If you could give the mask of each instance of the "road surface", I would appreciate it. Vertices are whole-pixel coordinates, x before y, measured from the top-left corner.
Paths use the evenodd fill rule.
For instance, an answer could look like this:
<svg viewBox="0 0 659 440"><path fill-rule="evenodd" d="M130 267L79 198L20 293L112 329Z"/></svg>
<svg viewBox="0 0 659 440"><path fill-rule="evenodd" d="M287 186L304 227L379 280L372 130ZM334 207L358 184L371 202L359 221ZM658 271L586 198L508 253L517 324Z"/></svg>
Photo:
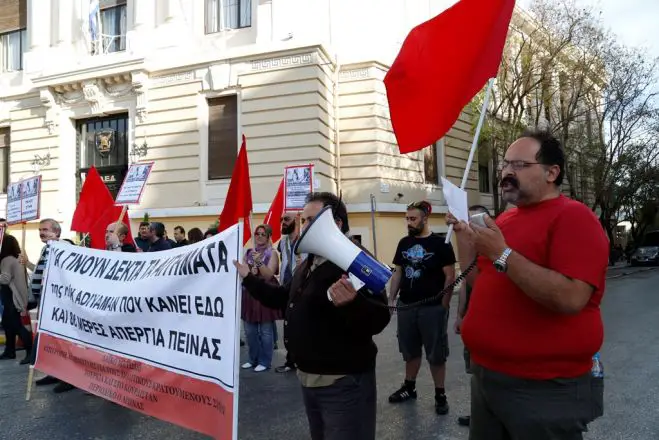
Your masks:
<svg viewBox="0 0 659 440"><path fill-rule="evenodd" d="M606 334L604 347L602 351L606 378L605 416L591 425L587 440L650 440L659 438L659 420L656 416L659 406L659 346L656 342L659 332L659 270L650 270L610 280L603 306ZM30 403L24 400L27 369L12 361L1 361L0 366L0 438L18 440L125 440L129 439L158 440L165 439L194 440L206 437L136 413L79 391L56 395L50 391L52 387L36 388ZM451 408L449 416L436 416L433 405L433 389L428 371L424 368L418 382L419 399L414 403L392 406L386 402L388 394L395 390L402 380L402 363L396 346L393 322L377 340L380 350L378 369L379 399L377 440L412 438L420 440L467 440L469 431L456 425L456 417L468 411L468 377L463 373L462 348L460 339L452 334L450 340L452 353L448 363L447 392ZM241 373L239 438L245 440L279 439L304 440L309 438L298 383L294 375L281 375L273 372L255 373L250 371ZM284 351L278 350L274 365L279 365L283 361Z"/></svg>

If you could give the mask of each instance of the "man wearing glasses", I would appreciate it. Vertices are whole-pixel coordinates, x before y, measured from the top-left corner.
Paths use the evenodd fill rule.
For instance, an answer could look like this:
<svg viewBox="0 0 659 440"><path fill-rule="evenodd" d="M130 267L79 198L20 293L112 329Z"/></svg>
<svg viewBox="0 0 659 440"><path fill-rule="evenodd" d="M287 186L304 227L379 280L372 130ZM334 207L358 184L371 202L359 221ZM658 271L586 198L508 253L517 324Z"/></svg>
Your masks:
<svg viewBox="0 0 659 440"><path fill-rule="evenodd" d="M449 407L445 393L446 362L449 352L447 330L449 307L452 291L447 292L440 299L430 300L435 297L455 281L455 256L451 245L445 243L445 237L431 232L429 226L429 220L432 212L431 205L426 201L409 204L406 217L408 236L400 240L394 259L395 271L392 277L390 296L392 305L398 300L398 304L403 306L424 301L428 302L407 308L398 309L397 321L399 349L405 362L405 380L402 387L389 396L389 403L400 403L417 398L416 379L422 363L422 347L429 364L435 387L435 409L437 414L444 415L448 413Z"/></svg>
<svg viewBox="0 0 659 440"><path fill-rule="evenodd" d="M561 143L549 133L528 131L506 150L501 176L502 200L516 206L493 219L485 217L485 227L457 221L452 215L448 215L448 223L454 225L459 247L460 262L463 269L478 255L477 268L466 278L473 289L468 311L461 326L462 337L471 354L471 409L470 440L532 439L537 440L581 440L588 424L603 414L603 376L599 359L593 358L603 343L603 325L599 306L604 292L609 250L608 239L596 216L585 205L561 195L565 159Z"/></svg>

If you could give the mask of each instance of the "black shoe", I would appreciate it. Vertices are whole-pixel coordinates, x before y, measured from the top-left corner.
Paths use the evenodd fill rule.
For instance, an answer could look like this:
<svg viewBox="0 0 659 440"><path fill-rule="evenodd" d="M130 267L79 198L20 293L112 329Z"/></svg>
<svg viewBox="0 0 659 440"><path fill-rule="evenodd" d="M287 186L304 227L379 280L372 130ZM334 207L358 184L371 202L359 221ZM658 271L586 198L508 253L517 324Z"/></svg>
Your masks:
<svg viewBox="0 0 659 440"><path fill-rule="evenodd" d="M31 357L29 355L24 358L24 359L20 361L20 365L27 365L31 363Z"/></svg>
<svg viewBox="0 0 659 440"><path fill-rule="evenodd" d="M458 419L458 424L461 426L469 427L470 425L470 416L460 416Z"/></svg>
<svg viewBox="0 0 659 440"><path fill-rule="evenodd" d="M56 384L60 382L60 380L52 376L44 376L46 377L40 379L35 382L37 386L42 386Z"/></svg>
<svg viewBox="0 0 659 440"><path fill-rule="evenodd" d="M53 392L58 393L63 393L74 389L76 388L72 385L65 382L61 382L53 388Z"/></svg>
<svg viewBox="0 0 659 440"><path fill-rule="evenodd" d="M286 373L295 371L297 369L295 365L285 364L281 366L275 368L275 372L280 373Z"/></svg>
<svg viewBox="0 0 659 440"><path fill-rule="evenodd" d="M449 406L447 400L446 395L442 395L440 396L436 396L435 399L435 409L437 414L440 415L444 415L448 414L449 410Z"/></svg>
<svg viewBox="0 0 659 440"><path fill-rule="evenodd" d="M16 355L14 354L2 353L0 356L0 360L9 360L16 359Z"/></svg>
<svg viewBox="0 0 659 440"><path fill-rule="evenodd" d="M389 403L401 403L406 401L410 399L417 399L417 394L416 390L410 390L404 383L401 388L389 396Z"/></svg>

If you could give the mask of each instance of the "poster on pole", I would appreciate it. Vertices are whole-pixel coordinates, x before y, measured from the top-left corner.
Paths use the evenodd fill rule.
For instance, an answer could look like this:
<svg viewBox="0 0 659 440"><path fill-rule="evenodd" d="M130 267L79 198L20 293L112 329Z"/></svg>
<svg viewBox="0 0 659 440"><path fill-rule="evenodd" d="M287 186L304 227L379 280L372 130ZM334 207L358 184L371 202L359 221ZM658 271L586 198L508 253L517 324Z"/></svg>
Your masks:
<svg viewBox="0 0 659 440"><path fill-rule="evenodd" d="M304 207L307 195L313 192L314 182L314 164L303 165L289 166L285 167L284 180L285 184L284 211L301 211Z"/></svg>
<svg viewBox="0 0 659 440"><path fill-rule="evenodd" d="M40 215L41 178L41 176L40 175L21 180L21 221L26 222L39 219Z"/></svg>
<svg viewBox="0 0 659 440"><path fill-rule="evenodd" d="M135 163L130 166L118 193L116 199L115 203L119 205L135 204L139 204L147 181L153 166L155 162L151 162L147 163Z"/></svg>
<svg viewBox="0 0 659 440"><path fill-rule="evenodd" d="M61 241L52 242L45 274L38 330L40 335L35 369L56 377L79 388L128 408L222 440L237 440L240 307L241 281L232 261L242 257L242 225L235 226L196 244L157 253L120 253L77 247Z"/></svg>
<svg viewBox="0 0 659 440"><path fill-rule="evenodd" d="M12 225L21 223L21 185L20 181L15 183L10 183L7 188L7 197L6 216L6 220L8 225Z"/></svg>

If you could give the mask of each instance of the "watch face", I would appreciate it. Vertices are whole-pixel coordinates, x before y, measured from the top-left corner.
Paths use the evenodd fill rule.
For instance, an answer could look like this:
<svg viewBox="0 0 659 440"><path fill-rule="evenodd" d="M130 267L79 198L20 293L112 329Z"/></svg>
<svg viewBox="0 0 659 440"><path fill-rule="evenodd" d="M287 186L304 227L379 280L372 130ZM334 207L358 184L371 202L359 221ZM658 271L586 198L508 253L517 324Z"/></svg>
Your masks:
<svg viewBox="0 0 659 440"><path fill-rule="evenodd" d="M496 270L501 273L505 272L507 267L506 264L496 261L494 264Z"/></svg>

